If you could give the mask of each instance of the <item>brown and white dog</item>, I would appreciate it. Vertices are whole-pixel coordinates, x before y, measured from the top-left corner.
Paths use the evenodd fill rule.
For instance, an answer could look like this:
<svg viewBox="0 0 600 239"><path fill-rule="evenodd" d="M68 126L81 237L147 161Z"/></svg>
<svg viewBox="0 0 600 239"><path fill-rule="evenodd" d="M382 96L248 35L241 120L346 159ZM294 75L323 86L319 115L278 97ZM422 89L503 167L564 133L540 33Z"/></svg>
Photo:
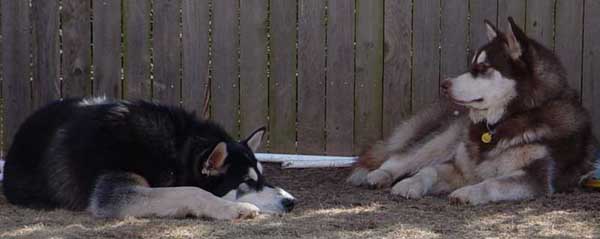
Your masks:
<svg viewBox="0 0 600 239"><path fill-rule="evenodd" d="M590 120L588 114L581 106L576 92L567 85L565 70L553 52L529 37L509 18L509 27L506 33L500 31L487 20L486 25L489 42L478 50L473 58L469 71L457 77L442 81L442 91L455 106L465 106L469 114L461 114L444 102L431 106L401 124L387 141L377 143L361 156L348 182L358 186L385 187L392 186L391 193L411 199L434 194L448 194L452 201L474 204L482 204L492 202L529 199L575 188L593 167L594 140L590 130Z"/></svg>

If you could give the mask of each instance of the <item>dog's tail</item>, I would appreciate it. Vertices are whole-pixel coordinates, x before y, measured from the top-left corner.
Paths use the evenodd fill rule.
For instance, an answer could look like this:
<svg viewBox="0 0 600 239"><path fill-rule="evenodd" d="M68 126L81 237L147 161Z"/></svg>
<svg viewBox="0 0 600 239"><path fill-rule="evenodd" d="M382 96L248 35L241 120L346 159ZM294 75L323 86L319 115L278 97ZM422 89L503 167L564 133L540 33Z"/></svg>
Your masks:
<svg viewBox="0 0 600 239"><path fill-rule="evenodd" d="M358 186L362 186L367 183L366 178L367 174L371 171L378 168L384 163L387 158L387 153L384 141L379 141L365 149L360 155L357 161L354 165L353 171L349 177L348 176L347 182L353 185Z"/></svg>

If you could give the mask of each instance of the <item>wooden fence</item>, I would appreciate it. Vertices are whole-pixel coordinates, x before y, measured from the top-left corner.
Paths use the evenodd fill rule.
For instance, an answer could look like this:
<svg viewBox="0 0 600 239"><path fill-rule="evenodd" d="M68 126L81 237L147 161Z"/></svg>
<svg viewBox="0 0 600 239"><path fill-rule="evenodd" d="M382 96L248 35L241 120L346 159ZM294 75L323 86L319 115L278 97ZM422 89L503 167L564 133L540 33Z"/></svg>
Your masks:
<svg viewBox="0 0 600 239"><path fill-rule="evenodd" d="M347 155L359 152L364 145L387 135L400 119L437 98L440 79L465 71L470 53L485 42L484 17L498 23L505 30L507 16L513 16L530 35L553 49L560 55L568 70L571 85L581 92L584 105L590 109L596 122L600 119L600 1L592 0L274 0L31 0L0 0L1 16L1 65L4 148L8 145L19 124L33 110L51 100L75 96L100 95L130 99L141 98L201 111L206 90L211 92L210 116L236 136L244 136L258 126L265 125L269 128L267 152ZM600 123L593 129L600 136Z"/></svg>

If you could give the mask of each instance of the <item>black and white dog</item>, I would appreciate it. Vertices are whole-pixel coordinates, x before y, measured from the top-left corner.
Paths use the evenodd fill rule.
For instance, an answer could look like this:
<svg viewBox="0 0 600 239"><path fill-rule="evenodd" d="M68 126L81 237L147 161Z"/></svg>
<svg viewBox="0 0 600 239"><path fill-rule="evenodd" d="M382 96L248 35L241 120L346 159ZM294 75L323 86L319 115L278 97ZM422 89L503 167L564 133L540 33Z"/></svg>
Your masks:
<svg viewBox="0 0 600 239"><path fill-rule="evenodd" d="M4 185L4 192L10 203L33 208L64 208L72 210L87 210L99 217L147 216L180 217L189 215L220 219L251 218L260 212L281 213L293 210L295 198L280 188L270 186L263 177L261 164L255 159L254 152L260 145L265 129L261 127L243 141L237 142L215 123L205 120L200 120L182 109L140 101L136 102L119 101L102 98L70 99L53 103L41 109L28 118L18 130L6 158Z"/></svg>

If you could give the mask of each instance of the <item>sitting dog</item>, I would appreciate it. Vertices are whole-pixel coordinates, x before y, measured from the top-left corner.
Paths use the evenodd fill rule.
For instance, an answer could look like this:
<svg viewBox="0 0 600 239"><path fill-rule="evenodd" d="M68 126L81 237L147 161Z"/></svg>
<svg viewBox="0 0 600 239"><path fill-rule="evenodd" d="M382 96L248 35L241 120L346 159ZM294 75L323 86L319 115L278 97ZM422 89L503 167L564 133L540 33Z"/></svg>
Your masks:
<svg viewBox="0 0 600 239"><path fill-rule="evenodd" d="M509 27L506 33L500 31L488 21L485 20L489 42L479 49L473 58L469 71L457 77L448 79L441 83L442 91L455 106L465 107L469 114L461 114L443 101L418 113L399 126L390 138L373 146L362 155L348 181L353 184L380 187L393 186L390 193L408 198L417 198L433 194L448 194L452 201L475 204L514 200L524 200L570 190L577 186L586 175L593 170L594 156L594 145L588 113L581 106L576 92L567 85L565 70L553 52L529 37L509 18Z"/></svg>

